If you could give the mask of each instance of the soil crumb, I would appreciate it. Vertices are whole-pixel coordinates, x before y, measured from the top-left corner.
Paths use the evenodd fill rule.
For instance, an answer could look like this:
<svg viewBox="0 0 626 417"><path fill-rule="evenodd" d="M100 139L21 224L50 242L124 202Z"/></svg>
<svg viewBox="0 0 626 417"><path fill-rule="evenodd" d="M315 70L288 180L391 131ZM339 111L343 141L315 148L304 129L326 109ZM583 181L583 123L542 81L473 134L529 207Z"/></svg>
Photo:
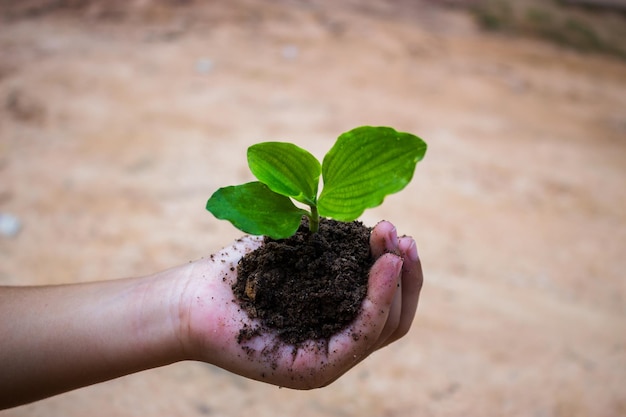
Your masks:
<svg viewBox="0 0 626 417"><path fill-rule="evenodd" d="M265 328L277 332L282 341L288 344L298 345L307 340L323 340L342 330L356 318L366 295L369 270L373 263L369 243L370 229L358 221L347 223L321 218L319 232L310 234L307 221L305 217L296 234L290 238L277 240L266 237L264 243L260 248L241 259L238 266L238 278L232 289L240 303L252 318L259 318ZM242 333L239 337L240 342L249 339Z"/></svg>

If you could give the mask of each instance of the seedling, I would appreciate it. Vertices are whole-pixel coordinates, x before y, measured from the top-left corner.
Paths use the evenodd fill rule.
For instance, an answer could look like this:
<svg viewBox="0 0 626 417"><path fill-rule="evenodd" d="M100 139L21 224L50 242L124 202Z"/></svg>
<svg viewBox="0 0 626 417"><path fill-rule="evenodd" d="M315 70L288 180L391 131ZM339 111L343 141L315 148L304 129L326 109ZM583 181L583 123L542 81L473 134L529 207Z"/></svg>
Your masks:
<svg viewBox="0 0 626 417"><path fill-rule="evenodd" d="M354 221L367 209L380 205L386 196L402 190L412 179L416 164L423 158L427 148L426 142L409 133L398 132L392 128L363 126L342 134L324 158L322 164L309 152L291 143L279 142L264 142L249 147L247 153L249 169L259 181L220 188L208 200L206 207L215 217L229 221L243 232L255 235L265 235L275 239L285 238L295 234L304 215L308 217L310 232L318 232L320 216L346 222ZM308 206L308 210L297 206L291 199ZM320 175L323 180L323 188L318 197Z"/></svg>

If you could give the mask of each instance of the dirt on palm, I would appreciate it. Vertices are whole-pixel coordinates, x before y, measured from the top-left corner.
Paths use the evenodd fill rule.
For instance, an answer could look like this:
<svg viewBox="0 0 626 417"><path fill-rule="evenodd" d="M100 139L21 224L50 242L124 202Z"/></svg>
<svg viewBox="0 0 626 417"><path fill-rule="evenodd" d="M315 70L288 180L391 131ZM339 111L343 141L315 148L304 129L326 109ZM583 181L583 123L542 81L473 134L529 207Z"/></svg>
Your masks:
<svg viewBox="0 0 626 417"><path fill-rule="evenodd" d="M321 219L318 233L310 233L306 219L293 237L278 240L266 238L262 247L244 257L239 263L237 281L233 287L234 292L242 306L246 309L251 317L261 319L262 326L278 332L279 337L285 342L296 346L308 340L326 340L353 322L367 293L367 282L368 272L373 263L370 252L369 237L371 229L358 222L345 223L327 219ZM241 329L240 341L246 340L250 332L254 333L260 329Z"/></svg>

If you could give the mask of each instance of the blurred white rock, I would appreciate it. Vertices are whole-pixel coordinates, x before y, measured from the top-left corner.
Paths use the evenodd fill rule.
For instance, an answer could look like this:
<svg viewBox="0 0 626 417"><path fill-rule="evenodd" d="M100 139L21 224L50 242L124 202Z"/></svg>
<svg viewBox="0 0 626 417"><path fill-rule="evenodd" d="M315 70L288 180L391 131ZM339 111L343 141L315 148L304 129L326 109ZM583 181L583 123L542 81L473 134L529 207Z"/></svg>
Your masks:
<svg viewBox="0 0 626 417"><path fill-rule="evenodd" d="M10 214L4 213L0 213L0 235L4 237L13 237L17 235L21 229L21 224L20 220L16 217Z"/></svg>

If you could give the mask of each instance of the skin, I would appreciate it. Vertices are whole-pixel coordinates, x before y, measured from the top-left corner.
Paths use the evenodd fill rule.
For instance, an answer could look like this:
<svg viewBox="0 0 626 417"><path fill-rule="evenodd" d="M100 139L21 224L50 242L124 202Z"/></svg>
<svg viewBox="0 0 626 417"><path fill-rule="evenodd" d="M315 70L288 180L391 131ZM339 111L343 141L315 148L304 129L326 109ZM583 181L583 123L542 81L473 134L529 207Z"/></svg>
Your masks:
<svg viewBox="0 0 626 417"><path fill-rule="evenodd" d="M415 314L423 278L414 240L409 237L398 238L394 225L382 221L373 230L370 241L372 252L377 259L370 271L367 297L355 322L326 342L310 341L296 347L284 344L271 332L264 332L240 345L236 340L242 325L257 326L234 302L231 286L236 278L236 265L240 258L260 245L260 238L246 236L212 256L145 277L57 286L21 287L0 287L0 332L3 336L0 353L0 409L17 406L71 390L148 369L186 360L204 361L246 377L292 389L312 389L328 385L375 351L404 336L409 330Z"/></svg>

